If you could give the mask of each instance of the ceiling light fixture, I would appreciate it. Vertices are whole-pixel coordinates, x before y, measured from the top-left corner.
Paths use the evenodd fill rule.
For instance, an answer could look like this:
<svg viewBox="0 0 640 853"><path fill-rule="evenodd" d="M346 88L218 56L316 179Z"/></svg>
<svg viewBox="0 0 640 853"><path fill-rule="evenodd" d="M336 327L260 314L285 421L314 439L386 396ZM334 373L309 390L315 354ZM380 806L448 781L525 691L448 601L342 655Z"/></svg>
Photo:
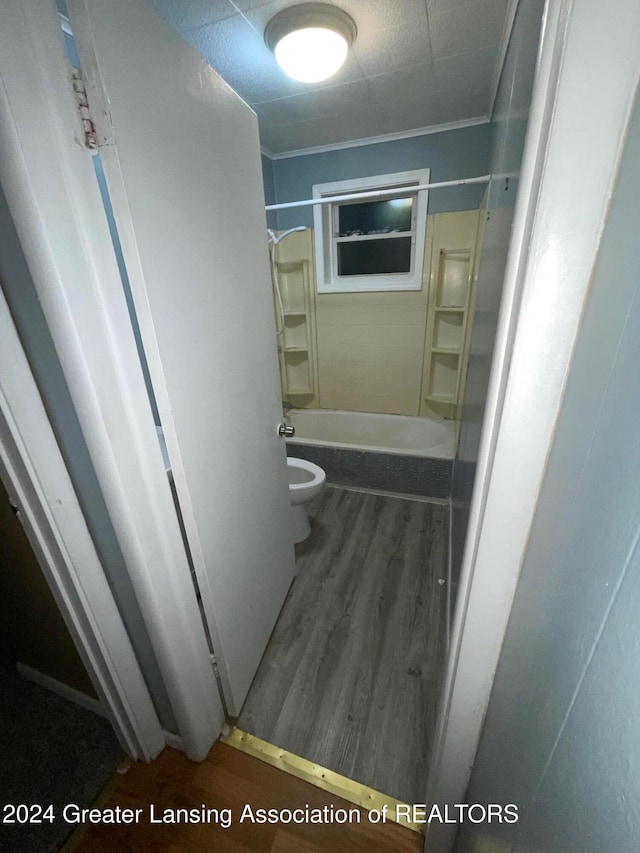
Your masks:
<svg viewBox="0 0 640 853"><path fill-rule="evenodd" d="M278 63L285 73L293 79L307 83L319 82L333 76L345 62L349 48L355 39L357 31L354 21L346 12L332 5L320 3L304 3L282 10L269 21L265 30L265 42L274 53Z"/></svg>

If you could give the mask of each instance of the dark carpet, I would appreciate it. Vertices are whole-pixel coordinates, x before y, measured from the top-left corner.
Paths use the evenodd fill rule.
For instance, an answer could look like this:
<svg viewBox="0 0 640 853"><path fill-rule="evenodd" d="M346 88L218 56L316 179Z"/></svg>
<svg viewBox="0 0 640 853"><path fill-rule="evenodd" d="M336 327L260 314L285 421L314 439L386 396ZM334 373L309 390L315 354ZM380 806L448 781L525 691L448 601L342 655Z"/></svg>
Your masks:
<svg viewBox="0 0 640 853"><path fill-rule="evenodd" d="M59 850L75 828L62 819L62 809L68 802L89 807L109 779L124 754L109 723L104 719L20 677L10 665L0 663L0 850L24 853L48 853ZM52 804L53 822L6 823L12 812L7 805L41 806L43 810Z"/></svg>

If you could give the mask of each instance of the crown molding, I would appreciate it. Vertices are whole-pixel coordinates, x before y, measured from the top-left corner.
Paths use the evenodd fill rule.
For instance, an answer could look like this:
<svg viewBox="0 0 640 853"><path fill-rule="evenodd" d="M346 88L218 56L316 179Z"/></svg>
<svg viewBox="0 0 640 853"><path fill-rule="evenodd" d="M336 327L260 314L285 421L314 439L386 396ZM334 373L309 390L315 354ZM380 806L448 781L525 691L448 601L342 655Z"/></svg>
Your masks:
<svg viewBox="0 0 640 853"><path fill-rule="evenodd" d="M445 123L406 131L395 132L318 146L275 153L271 152L263 146L261 150L264 155L273 160L284 159L344 149L388 142L472 127L489 123L490 119L487 115L462 121Z"/></svg>

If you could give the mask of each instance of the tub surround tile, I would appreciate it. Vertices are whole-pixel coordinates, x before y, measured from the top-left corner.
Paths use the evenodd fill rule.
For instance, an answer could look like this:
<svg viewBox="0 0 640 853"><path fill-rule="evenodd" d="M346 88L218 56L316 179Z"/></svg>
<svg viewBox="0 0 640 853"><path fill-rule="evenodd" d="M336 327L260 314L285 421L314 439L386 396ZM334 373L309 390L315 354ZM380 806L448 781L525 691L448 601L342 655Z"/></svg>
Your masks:
<svg viewBox="0 0 640 853"><path fill-rule="evenodd" d="M428 295L422 290L417 291L394 291L360 292L321 294L317 294L316 301L319 308L355 308L360 311L389 306L407 305L416 307L426 303ZM423 270L423 282L429 279L429 269L425 266ZM427 250L424 257L429 261ZM402 298L400 303L398 298L400 294Z"/></svg>
<svg viewBox="0 0 640 853"><path fill-rule="evenodd" d="M440 250L457 250L469 244L468 232L475 236L477 211L464 211L428 215L421 290L317 294L311 229L301 235L293 234L279 246L280 258L307 260L309 273L309 303L313 308L315 403L318 407L417 416L421 413L451 416L450 407L431 408L425 413L425 346L430 302L440 305L437 284ZM439 236L437 247L434 242L436 231Z"/></svg>
<svg viewBox="0 0 640 853"><path fill-rule="evenodd" d="M379 347L401 344L422 347L424 340L424 325L392 325L388 323L376 325L374 346ZM372 344L372 335L370 325L342 325L336 324L322 328L322 346L329 348L336 345L352 346L356 344Z"/></svg>
<svg viewBox="0 0 640 853"><path fill-rule="evenodd" d="M365 325L374 326L424 326L424 315L412 305L397 305L353 306L335 307L318 303L316 318L317 326L327 326L331 327L340 326L344 327Z"/></svg>
<svg viewBox="0 0 640 853"><path fill-rule="evenodd" d="M352 404L352 395L350 391L336 386L333 386L332 390L327 392L328 397L330 400L332 409L352 411L354 410Z"/></svg>
<svg viewBox="0 0 640 853"><path fill-rule="evenodd" d="M446 577L448 530L448 506L329 487L310 504L311 537L296 547L297 574L239 719L239 727L283 748L408 803L422 802L432 748L439 692L446 651Z"/></svg>
<svg viewBox="0 0 640 853"><path fill-rule="evenodd" d="M287 454L315 463L325 470L328 482L332 484L410 494L447 500L451 494L452 460L367 451L303 444L287 441Z"/></svg>
<svg viewBox="0 0 640 853"><path fill-rule="evenodd" d="M420 291L343 294L316 294L316 317L320 402L322 407L410 415L419 415L427 308L427 288Z"/></svg>
<svg viewBox="0 0 640 853"><path fill-rule="evenodd" d="M351 410L358 412L368 412L384 414L395 413L410 416L418 416L419 413L416 402L413 396L405 393L398 393L381 395L367 394L362 394L354 392L351 397Z"/></svg>
<svg viewBox="0 0 640 853"><path fill-rule="evenodd" d="M380 361L376 362L341 362L335 359L326 359L323 368L325 378L329 381L336 379L341 380L343 386L346 379L351 381L360 380L381 380L408 387L420 379L420 367L415 365L410 368L402 364L388 363Z"/></svg>

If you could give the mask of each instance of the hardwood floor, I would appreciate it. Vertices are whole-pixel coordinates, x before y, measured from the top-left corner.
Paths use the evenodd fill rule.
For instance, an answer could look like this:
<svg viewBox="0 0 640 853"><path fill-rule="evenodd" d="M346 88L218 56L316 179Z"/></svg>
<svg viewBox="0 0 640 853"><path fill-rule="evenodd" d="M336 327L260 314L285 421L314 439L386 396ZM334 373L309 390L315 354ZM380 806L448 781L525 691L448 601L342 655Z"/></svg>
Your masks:
<svg viewBox="0 0 640 853"><path fill-rule="evenodd" d="M447 577L448 509L442 505L328 487L311 505L312 535L297 548L297 574L237 724L242 730L407 803L423 802L434 731L437 702L446 649L446 585L438 582Z"/></svg>
<svg viewBox="0 0 640 853"><path fill-rule="evenodd" d="M193 853L197 851L223 853L242 853L247 850L262 853L369 853L421 853L424 839L421 835L392 823L372 824L364 813L345 801L218 741L204 762L196 764L175 750L167 749L153 763L133 763L124 775L116 775L112 789L96 803L103 815L117 807L141 810L138 823L112 825L107 823L87 824L73 837L64 853L111 853L116 850L125 853ZM354 809L360 816L360 823L338 824L298 824L290 823L258 824L239 820L247 805L254 809L278 809L313 808ZM168 809L195 809L200 813L203 805L224 819L223 809L231 809L231 825L225 828L223 820L198 823L151 823L149 819L151 804L157 820Z"/></svg>

